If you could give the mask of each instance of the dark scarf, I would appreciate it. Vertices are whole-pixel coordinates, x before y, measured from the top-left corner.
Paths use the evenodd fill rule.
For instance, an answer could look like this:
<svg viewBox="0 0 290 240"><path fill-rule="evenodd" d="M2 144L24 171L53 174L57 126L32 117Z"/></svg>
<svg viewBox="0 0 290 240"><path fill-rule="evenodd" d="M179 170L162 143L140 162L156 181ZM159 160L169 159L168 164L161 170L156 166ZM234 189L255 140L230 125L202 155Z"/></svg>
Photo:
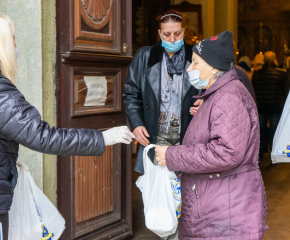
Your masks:
<svg viewBox="0 0 290 240"><path fill-rule="evenodd" d="M166 61L168 74L173 75L173 74L180 75L183 73L183 70L185 62L185 49L184 45L183 45L180 50L175 53L171 59L170 59L168 54L165 50Z"/></svg>

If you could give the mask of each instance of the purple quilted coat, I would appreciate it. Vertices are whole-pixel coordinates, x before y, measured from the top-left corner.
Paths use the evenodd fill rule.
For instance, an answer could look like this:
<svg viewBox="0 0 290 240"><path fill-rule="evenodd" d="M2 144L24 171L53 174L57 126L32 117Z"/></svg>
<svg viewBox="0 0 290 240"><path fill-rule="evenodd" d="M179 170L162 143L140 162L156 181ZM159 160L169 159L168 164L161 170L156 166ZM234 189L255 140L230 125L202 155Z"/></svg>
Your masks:
<svg viewBox="0 0 290 240"><path fill-rule="evenodd" d="M193 118L188 128L181 146L170 146L166 152L167 169L182 172L181 182L182 186L182 209L179 227L179 240L256 240L261 239L268 227L265 223L267 206L265 190L261 174L258 168L259 136L259 123L256 105L250 94L238 79L236 71L232 70L221 77L204 93L198 96L203 98L204 102Z"/></svg>

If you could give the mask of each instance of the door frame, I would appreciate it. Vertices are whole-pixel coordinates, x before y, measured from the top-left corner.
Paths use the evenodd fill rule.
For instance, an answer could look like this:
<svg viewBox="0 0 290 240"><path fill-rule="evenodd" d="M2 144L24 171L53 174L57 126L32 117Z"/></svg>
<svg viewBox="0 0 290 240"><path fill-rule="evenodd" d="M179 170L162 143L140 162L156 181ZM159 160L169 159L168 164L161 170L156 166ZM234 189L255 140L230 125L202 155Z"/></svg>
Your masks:
<svg viewBox="0 0 290 240"><path fill-rule="evenodd" d="M98 68L115 67L121 70L121 87L120 92L124 92L124 84L130 62L133 60L131 52L132 46L132 11L131 0L122 0L121 9L122 29L119 28L122 46L126 43L127 49L115 55L103 52L98 53L89 51L85 52L80 52L74 49L74 15L74 0L56 0L57 51L57 122L59 128L69 128L78 127L76 124L78 116L73 116L71 109L71 105L73 98L72 86L74 77L74 68ZM132 202L131 198L132 184L131 145L125 145L123 144L119 146L121 153L119 158L121 174L121 180L118 184L122 189L120 199L120 220L96 231L92 228L92 233L87 233L84 235L77 231L75 221L75 161L73 156L59 156L57 166L57 187L58 209L66 221L66 228L61 238L62 240L75 239L84 239L82 240L99 239L124 239L132 235ZM85 117L90 121L94 118L105 122L106 114L94 114ZM124 106L121 100L122 115L118 115L123 123L129 125L125 114L124 116ZM115 126L108 122L104 127L98 130L104 130Z"/></svg>

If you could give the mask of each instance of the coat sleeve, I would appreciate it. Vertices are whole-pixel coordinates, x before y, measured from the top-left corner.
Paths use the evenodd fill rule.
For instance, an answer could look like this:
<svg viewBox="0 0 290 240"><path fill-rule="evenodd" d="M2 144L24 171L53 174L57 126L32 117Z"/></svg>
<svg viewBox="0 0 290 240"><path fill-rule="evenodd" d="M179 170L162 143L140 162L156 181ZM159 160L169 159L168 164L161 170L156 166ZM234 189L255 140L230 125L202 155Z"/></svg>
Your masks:
<svg viewBox="0 0 290 240"><path fill-rule="evenodd" d="M147 67L148 56L145 55L149 55L149 51L148 47L144 47L137 51L135 57L131 63L129 69L125 84L125 90L123 94L125 108L127 115L132 131L139 126L144 126L143 117L143 103L141 89L141 80L146 71Z"/></svg>
<svg viewBox="0 0 290 240"><path fill-rule="evenodd" d="M36 151L48 154L61 155L95 156L99 156L103 154L105 147L103 136L101 131L90 129L70 129L50 127L48 123L41 120L41 116L35 107L25 100L24 96L20 93L14 85L9 83L5 84L1 84L0 103L0 132L8 138L26 147Z"/></svg>
<svg viewBox="0 0 290 240"><path fill-rule="evenodd" d="M169 170L179 171L189 173L211 173L230 170L240 165L246 152L251 126L250 118L247 109L239 98L232 94L224 94L214 104L210 114L210 120L209 124L210 134L210 141L206 144L171 146L166 150L166 162Z"/></svg>

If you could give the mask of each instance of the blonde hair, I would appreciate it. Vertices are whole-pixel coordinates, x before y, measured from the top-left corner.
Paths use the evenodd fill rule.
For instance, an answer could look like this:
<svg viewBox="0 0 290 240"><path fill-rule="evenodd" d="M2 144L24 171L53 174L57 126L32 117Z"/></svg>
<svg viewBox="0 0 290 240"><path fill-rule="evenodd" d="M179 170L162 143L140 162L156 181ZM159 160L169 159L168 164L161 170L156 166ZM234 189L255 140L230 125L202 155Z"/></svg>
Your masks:
<svg viewBox="0 0 290 240"><path fill-rule="evenodd" d="M8 16L4 15L0 15L0 67L1 73L13 83L15 84L15 80L17 73L18 68L17 65L17 61L15 53L14 36L15 30L14 25L12 21Z"/></svg>

